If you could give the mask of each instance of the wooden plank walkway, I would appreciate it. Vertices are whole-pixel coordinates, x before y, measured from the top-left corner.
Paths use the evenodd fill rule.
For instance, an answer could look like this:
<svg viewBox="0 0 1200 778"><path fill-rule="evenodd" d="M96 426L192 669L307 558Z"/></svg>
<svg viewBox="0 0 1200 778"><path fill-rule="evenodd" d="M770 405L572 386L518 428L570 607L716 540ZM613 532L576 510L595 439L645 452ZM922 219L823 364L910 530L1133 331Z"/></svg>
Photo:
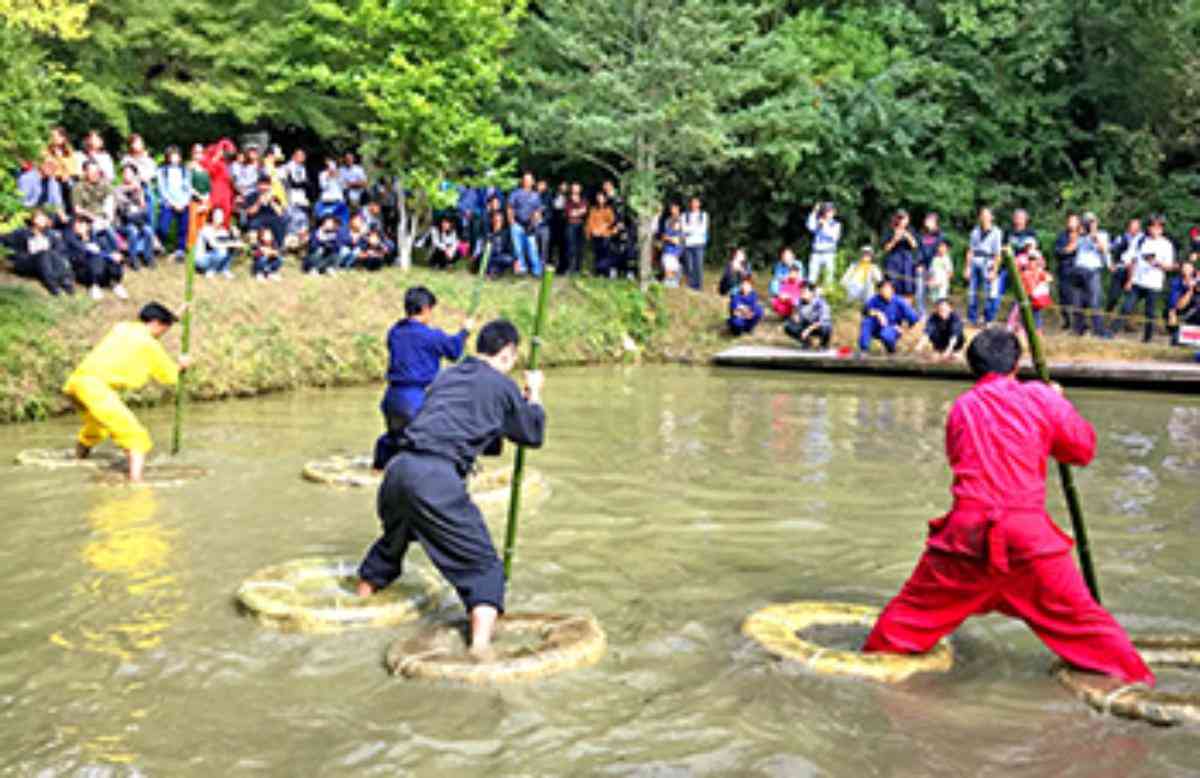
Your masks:
<svg viewBox="0 0 1200 778"><path fill-rule="evenodd" d="M717 366L893 376L923 377L963 381L971 378L964 362L938 362L921 360L907 355L856 357L852 354L840 355L834 351L804 351L794 348L748 345L737 345L717 354L712 361ZM1200 365L1184 363L1146 362L1052 362L1049 367L1053 379L1066 386L1084 386L1108 388L1131 388L1152 391L1185 392L1200 392ZM1027 361L1021 375L1029 379L1036 376Z"/></svg>

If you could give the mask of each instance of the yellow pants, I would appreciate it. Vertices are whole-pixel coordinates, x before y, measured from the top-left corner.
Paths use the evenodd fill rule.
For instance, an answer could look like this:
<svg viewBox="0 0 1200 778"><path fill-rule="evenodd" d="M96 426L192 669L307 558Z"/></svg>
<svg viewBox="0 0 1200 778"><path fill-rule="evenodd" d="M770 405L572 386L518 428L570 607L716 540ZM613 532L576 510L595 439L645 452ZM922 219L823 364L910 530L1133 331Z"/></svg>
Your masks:
<svg viewBox="0 0 1200 778"><path fill-rule="evenodd" d="M69 379L63 391L75 401L83 418L83 425L78 436L78 442L88 448L94 447L110 436L118 447L134 452L145 453L151 450L153 444L147 430L141 424L115 391L100 379L88 376L80 376Z"/></svg>

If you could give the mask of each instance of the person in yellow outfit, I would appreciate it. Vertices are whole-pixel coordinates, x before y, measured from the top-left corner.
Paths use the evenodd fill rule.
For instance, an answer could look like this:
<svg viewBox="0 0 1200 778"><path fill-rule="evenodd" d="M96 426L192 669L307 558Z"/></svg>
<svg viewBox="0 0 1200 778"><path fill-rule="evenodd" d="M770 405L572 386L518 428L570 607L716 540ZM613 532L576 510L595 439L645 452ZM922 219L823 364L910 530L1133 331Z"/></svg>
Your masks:
<svg viewBox="0 0 1200 778"><path fill-rule="evenodd" d="M115 325L74 370L61 390L79 407L84 422L76 444L76 457L87 458L94 447L110 436L116 445L126 451L129 459L129 478L133 483L142 481L146 453L153 447L148 432L124 403L116 391L143 387L151 377L162 384L175 385L179 372L191 365L188 355L181 355L177 366L159 341L177 319L171 311L157 302L151 302L142 308L137 322L122 322Z"/></svg>

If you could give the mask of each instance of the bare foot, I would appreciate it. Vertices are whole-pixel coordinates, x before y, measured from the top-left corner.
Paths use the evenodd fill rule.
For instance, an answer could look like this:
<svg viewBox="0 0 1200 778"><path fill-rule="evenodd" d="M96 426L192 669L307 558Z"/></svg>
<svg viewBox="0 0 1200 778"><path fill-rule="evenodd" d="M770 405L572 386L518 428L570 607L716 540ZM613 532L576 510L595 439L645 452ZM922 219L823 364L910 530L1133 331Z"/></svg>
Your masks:
<svg viewBox="0 0 1200 778"><path fill-rule="evenodd" d="M77 442L75 448L75 457L78 459L87 459L91 453L91 448Z"/></svg>
<svg viewBox="0 0 1200 778"><path fill-rule="evenodd" d="M357 596L365 598L373 595L376 591L374 586L368 582L360 579L357 584L356 591Z"/></svg>
<svg viewBox="0 0 1200 778"><path fill-rule="evenodd" d="M478 646L473 645L468 649L468 653L472 660L478 663L486 663L495 662L498 658L494 647L489 644L488 645Z"/></svg>

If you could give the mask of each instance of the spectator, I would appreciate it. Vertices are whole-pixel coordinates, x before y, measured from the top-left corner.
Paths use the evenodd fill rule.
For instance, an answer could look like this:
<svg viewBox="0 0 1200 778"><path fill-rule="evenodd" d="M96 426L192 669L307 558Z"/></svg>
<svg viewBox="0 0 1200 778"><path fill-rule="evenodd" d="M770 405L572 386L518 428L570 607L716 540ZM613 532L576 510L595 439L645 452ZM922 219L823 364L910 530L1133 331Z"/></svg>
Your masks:
<svg viewBox="0 0 1200 778"><path fill-rule="evenodd" d="M664 221L661 232L662 246L661 259L664 275L664 285L668 288L678 288L682 266L681 258L683 253L683 236L680 203L672 202L668 207L668 213Z"/></svg>
<svg viewBox="0 0 1200 778"><path fill-rule="evenodd" d="M684 236L684 268L690 288L700 291L703 283L703 268L706 248L710 241L709 216L701 207L701 200L697 197L692 197L689 201L689 208L682 218L682 225Z"/></svg>
<svg viewBox="0 0 1200 778"><path fill-rule="evenodd" d="M724 269L723 273L718 285L718 293L722 296L730 295L738 289L743 278L750 275L751 271L744 250L740 248L734 248L729 261Z"/></svg>
<svg viewBox="0 0 1200 778"><path fill-rule="evenodd" d="M261 170L269 176L271 183L271 191L275 200L281 204L285 213L280 216L285 217L289 202L288 192L285 182L284 163L286 159L280 146L276 144L271 146L269 153L264 157ZM277 247L281 244L277 243Z"/></svg>
<svg viewBox="0 0 1200 778"><path fill-rule="evenodd" d="M40 209L35 209L28 217L27 226L14 231L0 238L0 244L11 252L12 269L17 275L37 279L51 296L70 295L74 293L74 278L57 233L53 230L50 217Z"/></svg>
<svg viewBox="0 0 1200 778"><path fill-rule="evenodd" d="M284 256L298 267L305 267L311 244L311 235L308 225L304 224L285 237L284 248Z"/></svg>
<svg viewBox="0 0 1200 778"><path fill-rule="evenodd" d="M848 268L841 280L841 284L846 292L850 302L856 302L865 305L871 298L876 288L883 278L882 273L874 262L874 249L868 245L864 245L860 250L860 257L857 263Z"/></svg>
<svg viewBox="0 0 1200 778"><path fill-rule="evenodd" d="M928 269L927 291L930 297L935 301L949 296L952 278L954 272L949 242L942 238L936 246L933 257L929 262Z"/></svg>
<svg viewBox="0 0 1200 778"><path fill-rule="evenodd" d="M154 266L154 232L150 225L150 210L143 185L140 179L135 165L129 164L123 168L123 179L121 184L115 191L116 214L118 219L118 227L126 242L126 256L130 270L137 270L140 261L142 267L150 268Z"/></svg>
<svg viewBox="0 0 1200 778"><path fill-rule="evenodd" d="M164 246L169 245L170 231L174 225L176 236L174 258L181 262L187 247L188 221L192 197L191 181L192 175L183 165L180 151L176 146L169 146L166 153L166 164L158 171L158 185L162 200L158 223L159 238Z"/></svg>
<svg viewBox="0 0 1200 778"><path fill-rule="evenodd" d="M356 261L359 266L368 271L379 271L390 259L390 250L380 231L376 229L370 229L367 234L356 247L357 256Z"/></svg>
<svg viewBox="0 0 1200 778"><path fill-rule="evenodd" d="M1012 226L1005 238L1005 245L1009 247L1014 255L1029 251L1038 246L1037 232L1029 226L1029 219L1028 212L1022 208L1017 208L1012 215Z"/></svg>
<svg viewBox="0 0 1200 778"><path fill-rule="evenodd" d="M269 279L279 281L282 264L279 248L275 242L275 234L271 229L264 227L257 231L257 244L254 250L252 272L256 279L264 282Z"/></svg>
<svg viewBox="0 0 1200 778"><path fill-rule="evenodd" d="M67 211L71 211L70 200L73 183L81 177L82 171L79 157L71 146L65 130L61 127L55 127L52 131L43 157L44 161L49 162L53 169L53 175L62 190L64 204Z"/></svg>
<svg viewBox="0 0 1200 778"><path fill-rule="evenodd" d="M567 182L561 181L551 201L551 251L556 261L556 266L561 274L567 266L567 231L566 205L571 193ZM550 261L548 256L545 261Z"/></svg>
<svg viewBox="0 0 1200 778"><path fill-rule="evenodd" d="M311 239L311 249L303 269L311 275L326 274L334 274L350 254L350 249L347 229L341 226L336 215L329 213L320 221L320 226Z"/></svg>
<svg viewBox="0 0 1200 778"><path fill-rule="evenodd" d="M512 238L512 233L505 221L504 213L499 210L493 210L490 214L490 222L488 231L485 237L485 242L490 248L490 254L487 258L488 263L486 272L488 276L494 278L514 269L516 261Z"/></svg>
<svg viewBox="0 0 1200 778"><path fill-rule="evenodd" d="M298 208L306 211L309 206L309 197L308 190L309 182L306 164L306 152L298 147L293 153L290 161L281 168L284 187L289 208Z"/></svg>
<svg viewBox="0 0 1200 778"><path fill-rule="evenodd" d="M219 209L224 216L225 226L230 227L234 198L234 191L229 164L236 154L236 150L232 142L228 138L223 138L216 143L211 145L206 149L201 163L209 174L211 187L210 204L214 212Z"/></svg>
<svg viewBox="0 0 1200 778"><path fill-rule="evenodd" d="M801 284L799 302L784 326L785 333L800 343L803 348L811 348L814 342L823 350L828 348L832 334L832 313L828 304L821 296L818 289L809 284Z"/></svg>
<svg viewBox="0 0 1200 778"><path fill-rule="evenodd" d="M346 152L343 157L343 163L338 172L338 180L345 194L346 201L351 211L356 211L361 208L367 188L368 180L363 167L359 164L352 152Z"/></svg>
<svg viewBox="0 0 1200 778"><path fill-rule="evenodd" d="M113 159L105 149L103 139L97 131L92 130L85 137L82 150L79 155L79 167L82 171L88 162L92 162L99 168L102 180L110 185L115 179L115 172Z"/></svg>
<svg viewBox="0 0 1200 778"><path fill-rule="evenodd" d="M190 251L194 246L198 232L207 221L211 206L210 197L212 189L210 176L204 164L204 147L200 144L194 144L191 149L191 158L187 168L190 178L191 195L189 201L187 221L188 225L186 247Z"/></svg>
<svg viewBox="0 0 1200 778"><path fill-rule="evenodd" d="M983 300L983 318L985 323L994 321L1005 286L1005 275L1000 266L1003 237L1000 229L994 226L992 212L986 207L978 211L978 223L971 231L965 258L964 279L969 282L967 315L972 325L978 325L980 304Z"/></svg>
<svg viewBox="0 0 1200 778"><path fill-rule="evenodd" d="M1137 248L1132 276L1127 282L1126 291L1131 292L1122 308L1122 316L1127 317L1139 302L1144 302L1145 317L1143 342L1150 342L1153 336L1155 318L1158 307L1159 298L1162 293L1166 274L1175 268L1175 254L1174 245L1163 233L1165 222L1165 216L1156 214L1150 217L1147 234Z"/></svg>
<svg viewBox="0 0 1200 778"><path fill-rule="evenodd" d="M1029 298L1036 328L1041 332L1043 324L1041 312L1053 304L1050 287L1054 280L1052 275L1047 272L1044 257L1034 246L1019 257L1025 259L1020 268L1021 282ZM1008 319L1008 329L1014 333L1018 332L1021 326L1019 321L1020 315L1019 304L1014 303Z"/></svg>
<svg viewBox="0 0 1200 778"><path fill-rule="evenodd" d="M610 252L610 241L616 232L616 216L604 192L596 192L593 206L588 213L585 229L585 235L590 240L593 253L595 275L615 278L617 273L616 266Z"/></svg>
<svg viewBox="0 0 1200 778"><path fill-rule="evenodd" d="M156 195L154 187L157 182L158 165L154 158L147 151L144 140L140 134L134 133L128 137L128 150L119 163L121 171L130 165L134 166L139 182L145 187L147 203L147 213L153 218L156 204L155 199ZM153 227L152 223L148 226Z"/></svg>
<svg viewBox="0 0 1200 778"><path fill-rule="evenodd" d="M215 207L211 212L208 223L199 230L195 250L195 267L198 272L204 273L207 278L214 278L219 274L231 279L234 277L231 268L233 250L240 245L233 238L228 226L228 219L219 207Z"/></svg>
<svg viewBox="0 0 1200 778"><path fill-rule="evenodd" d="M773 297L778 295L780 284L792 273L793 269L798 269L802 278L805 270L790 247L784 246L780 251L778 260L773 268L772 277L769 286L769 294Z"/></svg>
<svg viewBox="0 0 1200 778"><path fill-rule="evenodd" d="M346 204L341 179L336 160L331 157L326 159L324 169L319 175L319 200L314 209L314 216L322 224L327 216L332 215L336 218L341 226L347 226L349 218L349 210Z"/></svg>
<svg viewBox="0 0 1200 778"><path fill-rule="evenodd" d="M1055 254L1057 262L1057 275L1060 280L1059 289L1059 300L1061 308L1063 330L1068 330L1071 326L1070 312L1075 305L1074 294L1074 286L1069 280L1073 273L1079 238L1082 232L1078 214L1068 213L1065 229L1058 237L1055 244Z"/></svg>
<svg viewBox="0 0 1200 778"><path fill-rule="evenodd" d="M775 294L770 297L771 308L783 319L790 317L801 298L801 291L806 285L803 279L800 266L797 262L791 269L779 285Z"/></svg>
<svg viewBox="0 0 1200 778"><path fill-rule="evenodd" d="M730 294L728 326L730 332L734 337L752 333L763 317L763 308L753 287L753 277L751 273L746 273L741 276L737 290Z"/></svg>
<svg viewBox="0 0 1200 778"><path fill-rule="evenodd" d="M563 271L568 273L573 272L578 273L582 271L582 261L584 237L584 225L589 210L587 202L583 197L581 184L575 182L570 185L570 193L565 205L566 231L566 265Z"/></svg>
<svg viewBox="0 0 1200 778"><path fill-rule="evenodd" d="M508 199L507 214L512 233L512 242L518 267L535 276L540 276L542 272L542 265L536 240L537 220L542 207L541 198L534 189L534 175L526 170L522 177L520 186L511 193Z"/></svg>
<svg viewBox="0 0 1200 778"><path fill-rule="evenodd" d="M365 241L369 231L366 226L364 220L357 214L351 217L347 231L347 244L350 250L344 257L340 266L346 269L354 267L357 263L359 256L358 246Z"/></svg>
<svg viewBox="0 0 1200 778"><path fill-rule="evenodd" d="M928 288L933 282L933 265L942 245L946 242L940 227L940 215L936 212L928 212L924 218L918 241L915 273L916 281L915 308L920 315L925 315ZM932 299L936 300L948 295L950 276L944 278L945 289L942 293L932 292Z"/></svg>
<svg viewBox="0 0 1200 778"><path fill-rule="evenodd" d="M276 247L282 246L286 234L285 205L274 190L272 178L264 171L259 177L254 191L245 201L245 225L248 230L255 232L265 228L271 230L274 236Z"/></svg>
<svg viewBox="0 0 1200 778"><path fill-rule="evenodd" d="M928 343L938 357L944 360L951 359L962 350L965 344L964 326L961 318L947 298L943 297L935 301L933 314L926 321L923 343Z"/></svg>
<svg viewBox="0 0 1200 778"><path fill-rule="evenodd" d="M553 228L552 222L553 206L553 197L549 189L548 182L544 179L538 179L535 188L540 201L540 206L535 216L536 223L535 234L539 256L543 264L549 264L551 260L551 243Z"/></svg>
<svg viewBox="0 0 1200 778"><path fill-rule="evenodd" d="M128 295L122 284L124 272L124 257L120 253L102 248L93 236L90 223L85 217L77 216L66 233L64 240L66 253L76 280L81 284L88 286L91 297L95 300L103 299L102 287L109 287L117 299L127 299Z"/></svg>
<svg viewBox="0 0 1200 778"><path fill-rule="evenodd" d="M1180 326L1195 326L1200 325L1200 292L1200 276L1196 274L1194 261L1190 258L1180 265L1180 274L1172 280L1169 303L1168 328L1173 345L1179 345Z"/></svg>
<svg viewBox="0 0 1200 778"><path fill-rule="evenodd" d="M1071 296L1076 307L1074 314L1074 332L1081 337L1086 329L1086 313L1091 310L1091 331L1094 336L1104 338L1111 337L1104 328L1102 310L1103 281L1102 274L1110 266L1109 241L1108 233L1100 229L1095 214L1088 212L1082 217L1082 232L1076 242L1076 253L1071 278L1062 280L1075 286Z"/></svg>
<svg viewBox="0 0 1200 778"><path fill-rule="evenodd" d="M898 210L892 218L889 229L883 235L883 250L885 254L883 270L885 278L891 281L895 292L911 305L916 291L916 256L919 243L910 228L910 216L905 210Z"/></svg>
<svg viewBox="0 0 1200 778"><path fill-rule="evenodd" d="M806 227L812 235L812 239L808 272L808 284L813 285L833 282L836 254L842 234L842 225L837 219L837 210L832 202L817 203L807 217Z"/></svg>
<svg viewBox="0 0 1200 778"><path fill-rule="evenodd" d="M442 217L439 227L431 228L428 238L431 246L430 266L437 269L445 269L451 267L459 256L459 239L450 217Z"/></svg>
<svg viewBox="0 0 1200 778"><path fill-rule="evenodd" d="M21 194L23 207L27 209L41 209L49 215L53 213L53 219L60 224L66 223L66 205L62 186L55 176L56 167L54 162L47 157L38 165L29 164L18 180L18 188Z"/></svg>
<svg viewBox="0 0 1200 778"><path fill-rule="evenodd" d="M112 224L115 204L112 186L103 177L103 173L99 165L93 161L87 161L83 167L83 179L75 188L73 194L75 216L82 216L89 221L93 237L104 246L106 251L115 251L117 247L116 237L112 230Z"/></svg>
<svg viewBox="0 0 1200 778"><path fill-rule="evenodd" d="M1141 221L1138 217L1128 220L1126 230L1111 244L1110 253L1114 263L1105 307L1106 313L1110 313L1122 306L1127 295L1126 289L1143 235ZM1118 318L1110 329L1115 329L1119 326L1122 331L1127 329L1126 323Z"/></svg>
<svg viewBox="0 0 1200 778"><path fill-rule="evenodd" d="M878 293L869 300L864 308L858 344L860 353L869 353L872 341L877 339L881 341L889 354L894 354L902 333L901 326L915 326L919 321L917 314L907 302L895 295L894 287L891 281L884 279L878 286Z"/></svg>
<svg viewBox="0 0 1200 778"><path fill-rule="evenodd" d="M256 144L251 143L246 145L231 169L236 196L236 204L239 210L244 212L256 195L259 180L262 173L262 166L260 162L260 151Z"/></svg>

